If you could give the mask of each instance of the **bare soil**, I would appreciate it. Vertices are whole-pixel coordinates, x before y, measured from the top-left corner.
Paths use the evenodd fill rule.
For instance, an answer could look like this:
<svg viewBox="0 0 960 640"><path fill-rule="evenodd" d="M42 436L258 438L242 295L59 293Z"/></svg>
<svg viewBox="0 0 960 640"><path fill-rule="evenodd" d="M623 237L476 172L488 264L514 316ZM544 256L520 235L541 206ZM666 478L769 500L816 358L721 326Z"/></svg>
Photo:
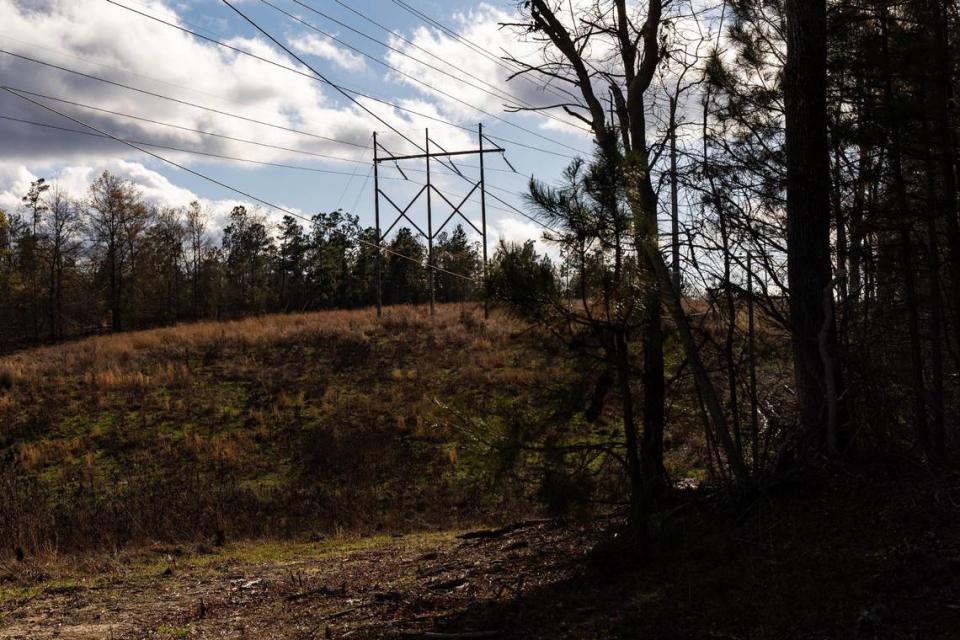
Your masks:
<svg viewBox="0 0 960 640"><path fill-rule="evenodd" d="M243 545L204 555L160 548L151 551L156 559L110 575L109 580L86 580L49 586L2 603L0 639L197 637L208 638L377 638L418 634L447 626L478 602L501 602L572 577L572 562L581 555L592 536L587 529L572 529L544 523L532 525L497 537L461 540L449 533L376 538L341 544L328 544Z"/></svg>
<svg viewBox="0 0 960 640"><path fill-rule="evenodd" d="M691 494L663 512L655 523L656 555L654 560L638 561L616 518L595 518L587 524L532 522L471 537L454 532L306 542L228 544L218 549L153 547L126 557L60 569L29 559L0 568L0 638L130 638L462 638L612 638L768 640L792 639L953 640L960 638L960 475L895 474L887 466L881 472L857 473L846 470L780 483L739 502L727 496Z"/></svg>

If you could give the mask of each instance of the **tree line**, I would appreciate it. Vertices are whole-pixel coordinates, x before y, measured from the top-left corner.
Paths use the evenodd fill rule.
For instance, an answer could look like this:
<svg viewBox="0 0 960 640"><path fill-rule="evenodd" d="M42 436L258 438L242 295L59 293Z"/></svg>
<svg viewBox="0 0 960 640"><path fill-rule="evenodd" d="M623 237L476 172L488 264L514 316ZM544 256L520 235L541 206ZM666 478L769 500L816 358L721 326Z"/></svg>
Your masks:
<svg viewBox="0 0 960 640"><path fill-rule="evenodd" d="M662 505L672 483L664 463L664 439L677 426L668 409L685 402L700 416L709 470L715 482L745 490L772 476L826 459L881 458L891 452L937 470L951 455L960 400L960 220L958 216L958 123L956 100L960 14L956 1L939 0L734 0L684 13L673 2L598 0L576 8L540 0L518 3L517 36L542 47L545 65L512 59L524 73L558 86L572 99L558 108L592 133L597 149L593 160L572 162L560 186L531 182L530 204L553 228L572 286L559 286L530 248L514 247L494 271L490 287L518 313L545 327L571 350L587 373L582 408L589 422L610 402L619 404L624 446L612 452L626 469L631 520L645 545L648 516ZM589 58L594 49L614 52L602 61Z"/></svg>
<svg viewBox="0 0 960 640"><path fill-rule="evenodd" d="M376 300L376 230L361 226L357 216L340 210L312 215L307 223L287 214L278 224L271 224L262 212L242 205L233 206L222 229L213 229L212 215L196 201L182 207L163 207L147 203L135 183L105 172L95 179L83 199L70 198L57 183L39 179L32 182L19 211L0 212L0 349L94 333L140 328L201 319L221 319L253 314L367 306ZM409 228L401 228L384 246L382 269L383 300L387 304L422 303L429 300L429 271L426 248ZM437 301L462 301L476 296L481 263L479 244L470 241L460 225L438 236L434 244L435 284Z"/></svg>

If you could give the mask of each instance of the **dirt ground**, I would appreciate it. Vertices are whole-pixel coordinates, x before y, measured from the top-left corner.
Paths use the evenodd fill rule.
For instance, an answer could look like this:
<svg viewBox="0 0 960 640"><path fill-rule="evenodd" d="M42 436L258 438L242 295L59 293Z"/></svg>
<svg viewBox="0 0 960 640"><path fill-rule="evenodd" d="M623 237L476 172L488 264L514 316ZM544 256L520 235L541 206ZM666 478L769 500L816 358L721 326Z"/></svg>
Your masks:
<svg viewBox="0 0 960 640"><path fill-rule="evenodd" d="M328 638L540 639L769 640L957 640L960 636L960 472L938 477L843 473L780 484L746 500L691 495L660 515L654 523L656 560L635 562L615 519L593 519L587 524L530 521L509 529L424 534L294 542L235 543L220 547L153 547L98 560L40 563L29 558L0 566L0 639L271 638L295 639Z"/></svg>
<svg viewBox="0 0 960 640"><path fill-rule="evenodd" d="M281 545L242 545L206 554L186 553L176 548L152 550L155 559L95 580L55 581L31 593L6 600L0 608L0 639L195 638L352 638L415 637L447 627L476 603L502 600L570 577L569 560L580 555L590 533L537 523L491 538L458 539L454 534L432 534L360 540L352 542ZM492 634L503 629L472 629Z"/></svg>

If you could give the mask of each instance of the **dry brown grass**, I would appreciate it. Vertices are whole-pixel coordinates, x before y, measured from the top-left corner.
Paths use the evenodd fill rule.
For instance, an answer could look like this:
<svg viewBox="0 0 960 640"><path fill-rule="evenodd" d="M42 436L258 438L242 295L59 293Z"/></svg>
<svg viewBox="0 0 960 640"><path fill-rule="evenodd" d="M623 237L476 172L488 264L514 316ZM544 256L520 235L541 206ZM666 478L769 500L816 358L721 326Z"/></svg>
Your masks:
<svg viewBox="0 0 960 640"><path fill-rule="evenodd" d="M404 530L461 524L530 507L548 461L523 453L509 463L491 443L512 444L518 437L581 444L608 440L618 432L618 403L609 401L600 420L588 426L577 413L560 425L555 418L558 397L575 404L585 392L565 350L549 348L538 332L500 312L485 321L479 310L441 304L434 319L425 307L390 307L379 321L373 309L268 316L221 323L208 322L88 339L0 358L0 490L0 541L0 559L18 545L33 551L52 546L62 550L115 547L150 541L207 540L220 530L229 537L284 536L331 530ZM679 474L701 463L707 453L698 445L701 422L694 406L672 405L669 468ZM616 464L599 465L591 481L608 495L621 495ZM694 398L688 375L677 380L679 396ZM672 347L668 366L679 370L683 359ZM708 365L719 372L717 354L707 349Z"/></svg>
<svg viewBox="0 0 960 640"><path fill-rule="evenodd" d="M229 347L254 348L286 343L352 337L362 342L381 330L396 332L431 332L440 348L450 342L459 343L464 335L478 328L483 340L506 337L522 328L517 321L497 311L485 322L477 311L465 313L461 304L437 305L437 317L431 318L425 306L398 306L385 308L383 320L379 322L372 309L326 311L300 314L260 316L224 322L200 322L165 328L89 338L61 345L37 348L0 358L0 391L43 377L83 374L89 384L110 388L135 388L189 377L189 370L182 363L164 362L161 369L147 374L142 364L153 361L159 352L169 356L184 356Z"/></svg>
<svg viewBox="0 0 960 640"><path fill-rule="evenodd" d="M230 537L293 534L334 528L407 529L468 521L481 515L485 501L503 501L490 491L483 456L460 445L445 403L493 415L532 402L534 390L557 373L539 359L523 325L498 312L485 321L479 311L441 304L434 319L425 307L391 307L379 321L372 309L258 317L221 323L208 322L95 338L22 352L0 359L0 483L13 489L0 495L0 539L0 559L18 545L33 553L52 545L62 551L158 540L205 540L221 529Z"/></svg>

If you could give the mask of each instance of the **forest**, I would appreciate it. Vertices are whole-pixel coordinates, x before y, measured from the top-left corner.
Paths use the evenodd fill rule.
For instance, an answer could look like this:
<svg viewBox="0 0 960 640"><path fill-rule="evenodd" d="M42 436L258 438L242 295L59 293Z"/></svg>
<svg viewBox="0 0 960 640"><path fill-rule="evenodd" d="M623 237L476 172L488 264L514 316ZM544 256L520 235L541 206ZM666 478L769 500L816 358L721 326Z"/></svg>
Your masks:
<svg viewBox="0 0 960 640"><path fill-rule="evenodd" d="M22 210L0 213L0 350L116 331L161 326L190 320L235 318L253 314L297 312L368 306L374 301L376 247L373 228L361 228L357 217L339 210L310 216L308 228L298 219L286 214L278 225L268 223L264 213L240 204L224 215L228 221L222 229L213 229L210 214L197 201L178 208L146 204L136 184L105 172L90 185L87 199L69 199L57 184L38 178L22 198ZM385 304L418 304L429 300L426 248L408 228L401 228L388 244L382 284ZM434 265L451 273L438 272L435 283L438 302L460 302L477 296L472 281L449 274L478 275L481 252L459 226L435 239Z"/></svg>
<svg viewBox="0 0 960 640"><path fill-rule="evenodd" d="M54 176L33 179L18 205L0 215L0 540L0 638L52 637L52 622L78 637L491 638L956 638L960 632L960 52L960 4L955 0L526 0L509 2L495 28L517 46L490 53L400 0L437 34L495 60L508 73L499 95L534 81L540 99L507 95L502 115L544 118L590 139L591 153L566 159L559 175L526 175L521 206L540 234L525 241L480 241L463 225L423 241L414 222L384 237L359 209L281 217L256 198L216 211L198 201L171 207L150 202L138 184L103 170L81 196L68 196ZM321 75L236 6L230 7L313 74Z"/></svg>

